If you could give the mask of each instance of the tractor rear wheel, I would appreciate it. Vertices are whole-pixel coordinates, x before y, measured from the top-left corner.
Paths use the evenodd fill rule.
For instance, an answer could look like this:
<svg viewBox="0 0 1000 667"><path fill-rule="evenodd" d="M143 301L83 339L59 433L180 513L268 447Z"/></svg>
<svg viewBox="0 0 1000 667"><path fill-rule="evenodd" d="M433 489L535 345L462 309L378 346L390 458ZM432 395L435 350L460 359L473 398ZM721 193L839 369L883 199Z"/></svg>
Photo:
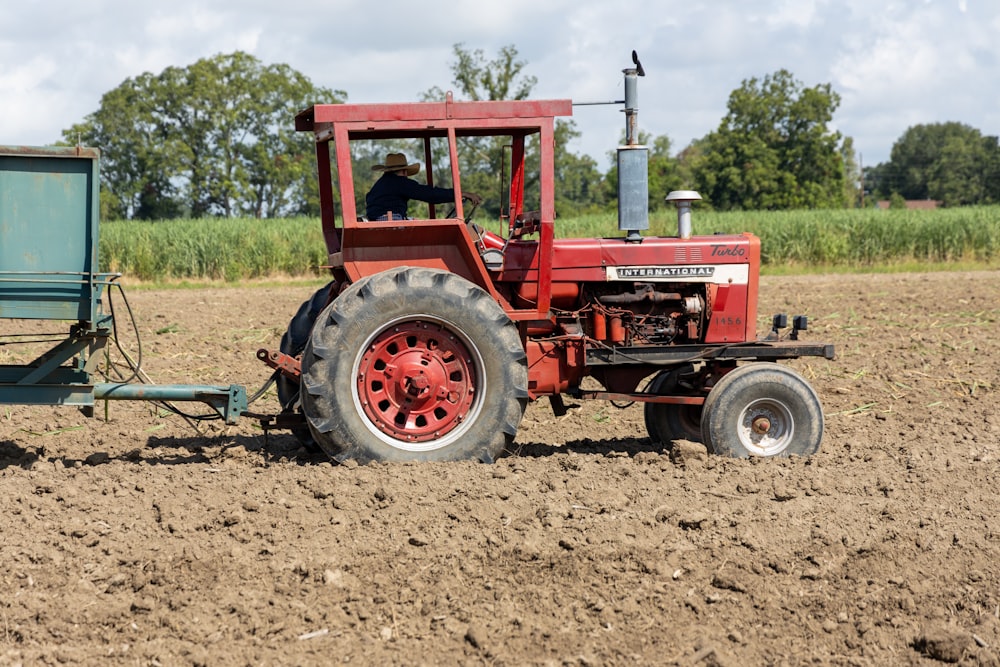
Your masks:
<svg viewBox="0 0 1000 667"><path fill-rule="evenodd" d="M376 274L351 285L319 316L302 357L302 406L315 441L335 460L434 461L477 459L491 463L513 441L528 399L526 357L516 326L487 291L452 273L435 269L403 267Z"/></svg>
<svg viewBox="0 0 1000 667"><path fill-rule="evenodd" d="M819 450L823 432L823 416L821 404L815 392L801 376L790 368L772 363L753 363L731 370L714 385L703 406L702 436L707 449L714 454L731 457L810 455Z"/></svg>
<svg viewBox="0 0 1000 667"><path fill-rule="evenodd" d="M674 440L683 439L695 442L702 442L701 424L702 406L677 404L644 403L644 419L647 432L652 440L670 446ZM684 364L676 368L662 371L654 377L647 393L658 395L682 395L689 392L684 392L680 382L681 376L694 374L693 364Z"/></svg>
<svg viewBox="0 0 1000 667"><path fill-rule="evenodd" d="M296 358L303 352L316 319L328 303L331 291L335 285L335 281L331 281L315 292L313 296L301 304L280 341L280 352ZM301 411L300 392L300 384L280 373L275 381L279 402L282 407L282 412L292 413ZM320 451L307 426L292 428L292 433L308 451Z"/></svg>

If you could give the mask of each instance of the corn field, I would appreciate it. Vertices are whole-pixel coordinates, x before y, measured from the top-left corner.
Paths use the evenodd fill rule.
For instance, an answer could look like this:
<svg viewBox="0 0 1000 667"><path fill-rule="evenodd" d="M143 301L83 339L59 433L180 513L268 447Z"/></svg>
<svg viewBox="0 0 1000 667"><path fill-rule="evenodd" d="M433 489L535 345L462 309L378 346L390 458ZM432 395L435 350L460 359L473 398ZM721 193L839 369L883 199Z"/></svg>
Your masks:
<svg viewBox="0 0 1000 667"><path fill-rule="evenodd" d="M258 219L249 218L231 219L204 218L166 221L162 222L120 221L102 223L99 256L101 269L144 281L185 280L222 280L229 281L281 277L302 277L320 275L319 266L326 263L326 255L319 220L314 218Z"/></svg>
<svg viewBox="0 0 1000 667"><path fill-rule="evenodd" d="M928 210L834 210L718 213L698 210L696 205L693 215L694 234L752 232L761 238L764 270L769 272L918 270L933 265L1000 266L1000 206ZM286 277L320 277L326 254L318 218L286 219L202 219L159 222L117 221L102 224L100 251L101 269L144 281L199 280L240 280ZM620 237L614 215L604 214L556 221L557 237ZM676 217L671 210L652 213L648 235L676 235ZM486 227L498 232L501 223L480 221Z"/></svg>

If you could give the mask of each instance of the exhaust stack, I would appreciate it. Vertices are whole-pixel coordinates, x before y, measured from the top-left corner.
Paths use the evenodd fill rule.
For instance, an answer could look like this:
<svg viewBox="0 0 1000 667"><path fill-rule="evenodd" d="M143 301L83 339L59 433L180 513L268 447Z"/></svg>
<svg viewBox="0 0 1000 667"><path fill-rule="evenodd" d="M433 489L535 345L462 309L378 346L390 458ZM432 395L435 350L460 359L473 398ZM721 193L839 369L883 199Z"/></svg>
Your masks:
<svg viewBox="0 0 1000 667"><path fill-rule="evenodd" d="M618 210L620 231L627 232L625 241L638 243L642 241L641 230L649 229L648 210L648 147L638 145L638 126L637 77L645 75L637 55L633 50L632 59L635 67L624 69L626 132L626 145L617 148L618 175Z"/></svg>

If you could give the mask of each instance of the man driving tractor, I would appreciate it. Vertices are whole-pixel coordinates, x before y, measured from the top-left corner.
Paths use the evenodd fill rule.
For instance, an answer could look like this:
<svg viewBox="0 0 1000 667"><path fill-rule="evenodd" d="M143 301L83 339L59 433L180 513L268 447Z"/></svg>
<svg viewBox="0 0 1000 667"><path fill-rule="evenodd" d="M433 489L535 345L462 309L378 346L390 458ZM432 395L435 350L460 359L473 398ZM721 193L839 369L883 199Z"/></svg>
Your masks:
<svg viewBox="0 0 1000 667"><path fill-rule="evenodd" d="M434 204L453 202L455 198L454 188L441 188L420 183L410 178L420 170L420 163L408 163L406 157L401 153L388 153L384 163L373 166L371 170L383 173L366 195L366 216L369 221L402 220L407 218L408 203L412 199ZM478 205L482 199L480 195L467 191L463 196L474 205Z"/></svg>

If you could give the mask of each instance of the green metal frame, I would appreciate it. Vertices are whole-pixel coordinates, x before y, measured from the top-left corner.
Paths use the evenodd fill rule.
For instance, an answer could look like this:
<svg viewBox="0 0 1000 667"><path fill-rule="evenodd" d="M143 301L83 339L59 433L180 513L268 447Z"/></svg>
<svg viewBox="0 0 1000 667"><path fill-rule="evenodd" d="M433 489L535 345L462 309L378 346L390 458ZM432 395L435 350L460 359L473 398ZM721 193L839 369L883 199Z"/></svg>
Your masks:
<svg viewBox="0 0 1000 667"><path fill-rule="evenodd" d="M207 404L230 425L249 409L246 392L243 386L159 385L92 382L92 372L113 331L113 317L102 309L102 298L119 274L98 273L99 213L99 151L93 148L0 146L0 319L54 320L73 323L66 338L27 365L0 365L0 404L72 405L91 413L95 400L195 401Z"/></svg>
<svg viewBox="0 0 1000 667"><path fill-rule="evenodd" d="M0 318L96 321L104 278L98 273L99 151L93 148L0 146Z"/></svg>

